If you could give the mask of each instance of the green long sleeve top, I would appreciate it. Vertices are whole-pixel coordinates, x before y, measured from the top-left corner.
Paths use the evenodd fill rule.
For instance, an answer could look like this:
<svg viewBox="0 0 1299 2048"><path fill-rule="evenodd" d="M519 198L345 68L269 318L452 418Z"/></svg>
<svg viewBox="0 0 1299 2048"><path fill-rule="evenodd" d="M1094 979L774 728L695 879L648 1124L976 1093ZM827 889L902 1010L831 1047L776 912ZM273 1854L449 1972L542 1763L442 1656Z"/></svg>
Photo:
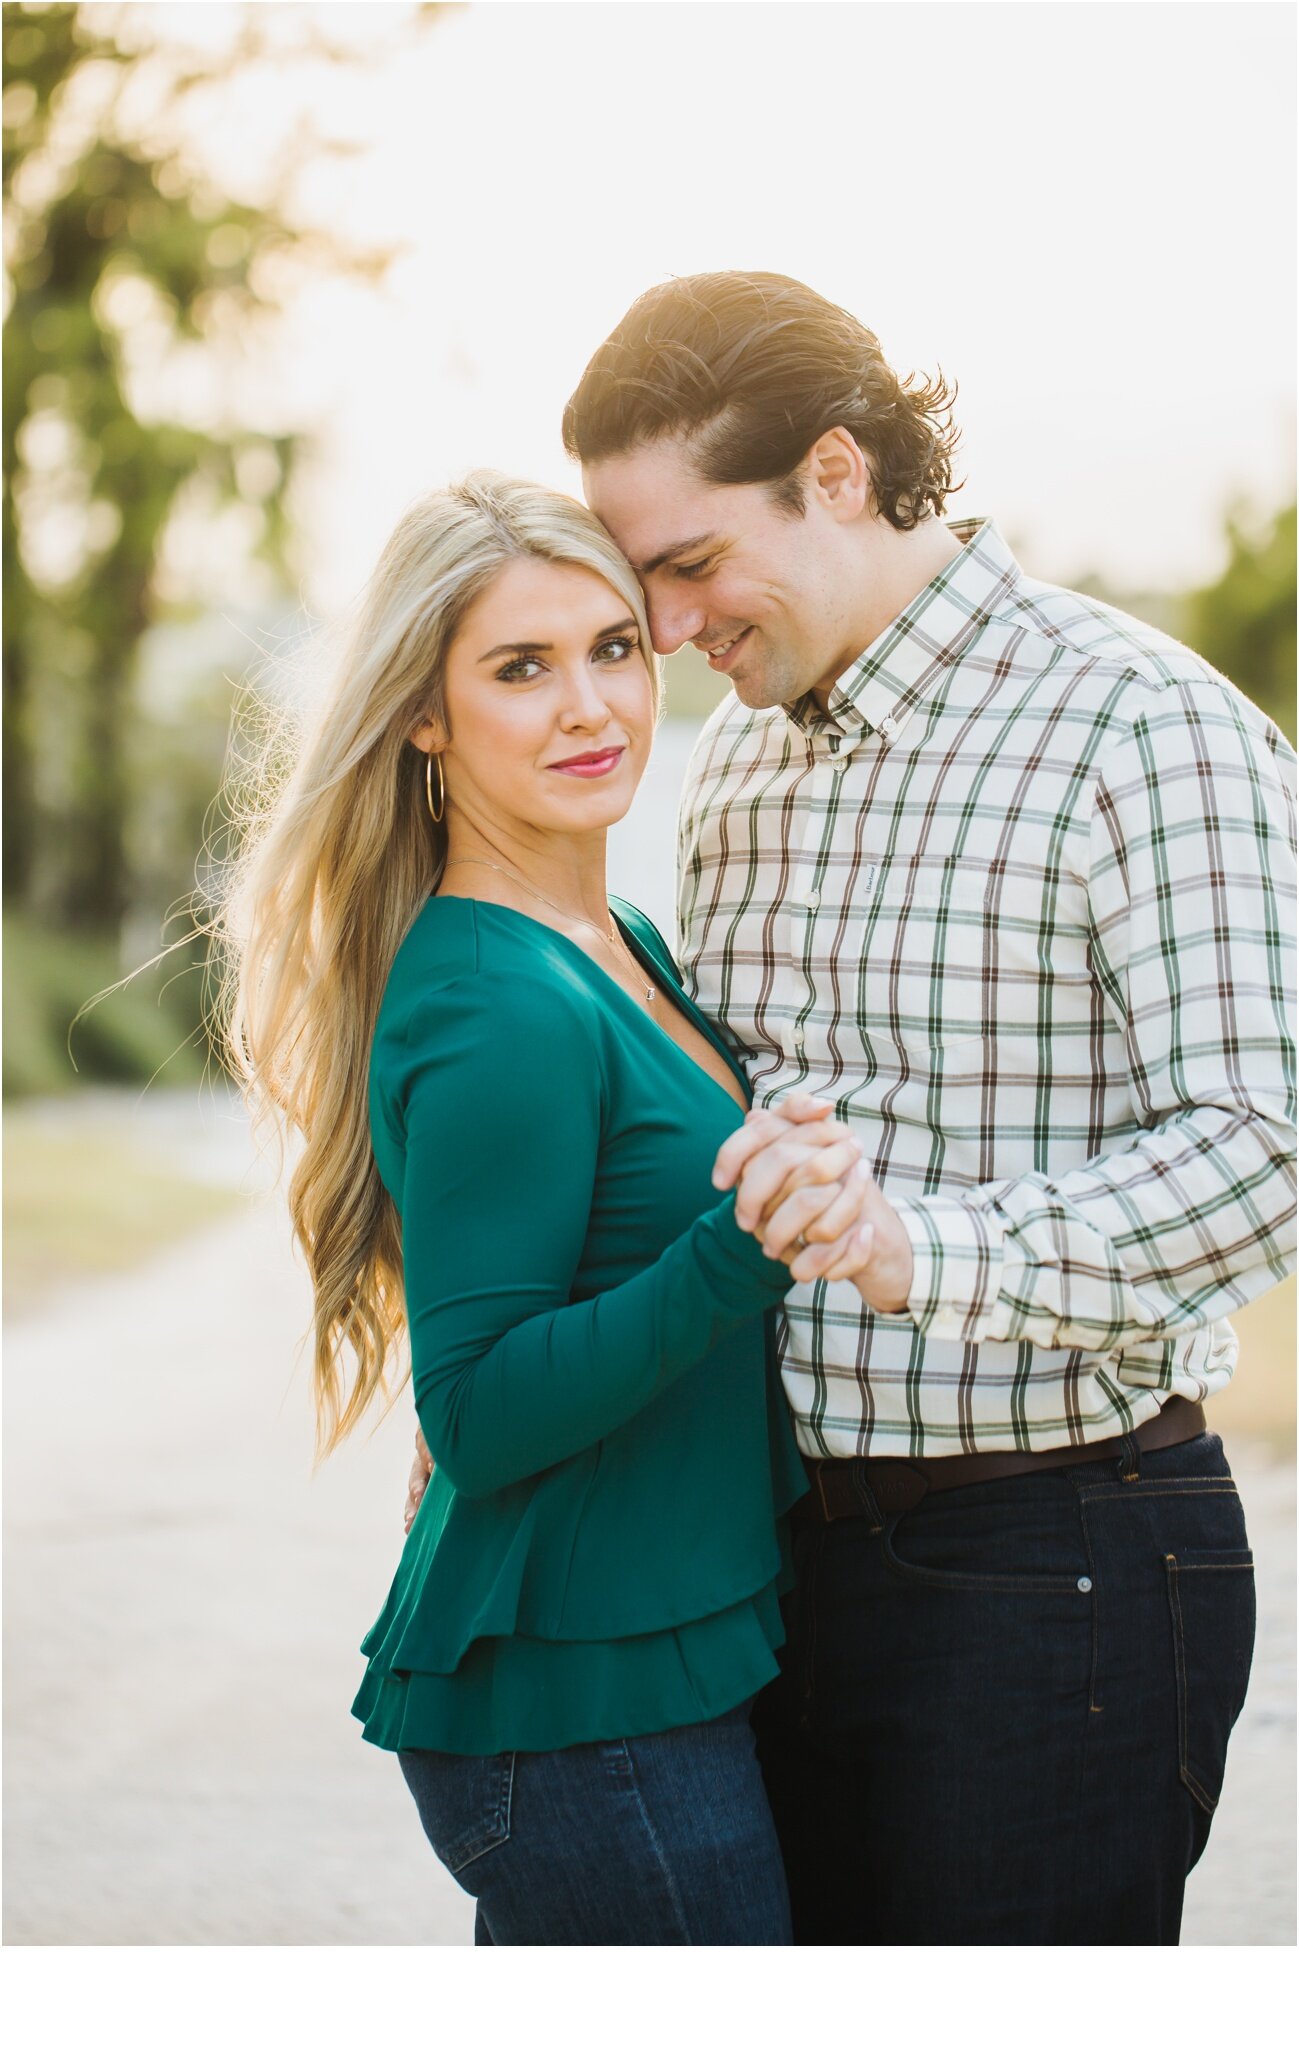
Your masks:
<svg viewBox="0 0 1299 2048"><path fill-rule="evenodd" d="M743 1121L740 1106L580 948L538 921L500 905L438 897L426 904L399 951L381 1004L369 1071L370 1126L379 1171L400 1212L415 1406L436 1465L383 1610L361 1647L370 1662L353 1710L377 1745L479 1754L552 1748L690 1724L735 1706L774 1674L785 1558L778 1519L806 1485L773 1362L767 1314L790 1284L710 1184L717 1147ZM631 905L616 905L624 935L650 976L745 1078L704 1017L688 1002L661 936Z"/></svg>

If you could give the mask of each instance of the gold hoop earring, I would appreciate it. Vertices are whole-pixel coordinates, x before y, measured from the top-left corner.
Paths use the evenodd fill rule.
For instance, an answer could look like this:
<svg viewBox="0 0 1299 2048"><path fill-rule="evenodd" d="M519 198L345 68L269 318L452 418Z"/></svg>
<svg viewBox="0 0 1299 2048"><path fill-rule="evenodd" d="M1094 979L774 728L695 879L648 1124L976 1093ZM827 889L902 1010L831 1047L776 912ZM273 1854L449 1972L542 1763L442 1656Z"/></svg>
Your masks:
<svg viewBox="0 0 1299 2048"><path fill-rule="evenodd" d="M444 773L440 756L430 749L426 757L426 798L430 816L435 824L440 823L444 817L446 796ZM432 770L435 757L437 761L439 782L439 799L438 808L434 809L432 786Z"/></svg>

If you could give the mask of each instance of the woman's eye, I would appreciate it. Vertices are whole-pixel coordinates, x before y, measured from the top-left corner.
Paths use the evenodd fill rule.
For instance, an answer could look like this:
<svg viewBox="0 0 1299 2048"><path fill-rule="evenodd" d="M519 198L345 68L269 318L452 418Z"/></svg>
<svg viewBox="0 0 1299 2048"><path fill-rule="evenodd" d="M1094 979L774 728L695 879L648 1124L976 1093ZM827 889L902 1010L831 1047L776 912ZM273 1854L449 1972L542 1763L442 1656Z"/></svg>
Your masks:
<svg viewBox="0 0 1299 2048"><path fill-rule="evenodd" d="M637 640L628 636L617 636L598 645L594 651L597 658L624 662L636 648L638 644Z"/></svg>
<svg viewBox="0 0 1299 2048"><path fill-rule="evenodd" d="M708 557L693 563L678 565L677 571L678 575L686 579L690 580L700 577L711 567L714 558Z"/></svg>
<svg viewBox="0 0 1299 2048"><path fill-rule="evenodd" d="M539 673L542 665L534 656L520 656L497 671L497 678L508 683L530 681L534 679L535 673ZM533 673L524 673L530 669Z"/></svg>

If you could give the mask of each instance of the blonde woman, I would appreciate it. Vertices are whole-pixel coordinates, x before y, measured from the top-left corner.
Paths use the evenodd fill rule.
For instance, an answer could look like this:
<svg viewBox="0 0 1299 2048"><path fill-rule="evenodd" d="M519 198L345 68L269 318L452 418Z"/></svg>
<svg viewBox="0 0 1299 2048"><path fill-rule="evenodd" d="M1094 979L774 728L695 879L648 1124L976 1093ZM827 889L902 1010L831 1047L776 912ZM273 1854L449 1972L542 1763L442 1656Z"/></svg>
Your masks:
<svg viewBox="0 0 1299 2048"><path fill-rule="evenodd" d="M783 1568L779 1518L806 1486L778 1383L768 1366L766 1317L796 1275L839 1277L862 1262L854 1146L812 1122L775 1141L783 1184L759 1239L742 1231L710 1178L719 1146L744 1121L750 1091L727 1047L683 994L668 949L645 917L605 897L605 833L630 804L650 750L659 686L637 582L587 510L545 489L481 473L421 501L402 521L377 568L331 703L247 857L228 919L240 974L230 1040L247 1084L306 1140L290 1200L315 1287L315 1377L322 1450L331 1450L381 1394L402 1325L409 1330L416 1411L436 1465L382 1612L363 1645L370 1663L354 1707L368 1740L397 1753L435 1852L477 1902L479 1943L778 1944L791 1939L784 1876L749 1732L747 1701L775 1673Z"/></svg>

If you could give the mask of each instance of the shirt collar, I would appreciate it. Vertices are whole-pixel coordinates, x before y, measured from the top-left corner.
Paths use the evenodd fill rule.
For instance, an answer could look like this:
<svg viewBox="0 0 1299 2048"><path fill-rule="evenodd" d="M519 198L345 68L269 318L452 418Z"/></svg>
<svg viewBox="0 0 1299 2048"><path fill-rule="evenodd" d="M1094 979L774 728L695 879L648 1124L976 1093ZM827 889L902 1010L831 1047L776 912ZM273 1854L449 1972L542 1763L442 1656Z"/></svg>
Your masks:
<svg viewBox="0 0 1299 2048"><path fill-rule="evenodd" d="M809 736L835 731L858 736L863 729L879 732L888 743L895 739L910 716L996 614L1023 573L993 521L972 519L948 522L962 549L887 627L831 688L826 714L809 693L787 708L787 716Z"/></svg>

